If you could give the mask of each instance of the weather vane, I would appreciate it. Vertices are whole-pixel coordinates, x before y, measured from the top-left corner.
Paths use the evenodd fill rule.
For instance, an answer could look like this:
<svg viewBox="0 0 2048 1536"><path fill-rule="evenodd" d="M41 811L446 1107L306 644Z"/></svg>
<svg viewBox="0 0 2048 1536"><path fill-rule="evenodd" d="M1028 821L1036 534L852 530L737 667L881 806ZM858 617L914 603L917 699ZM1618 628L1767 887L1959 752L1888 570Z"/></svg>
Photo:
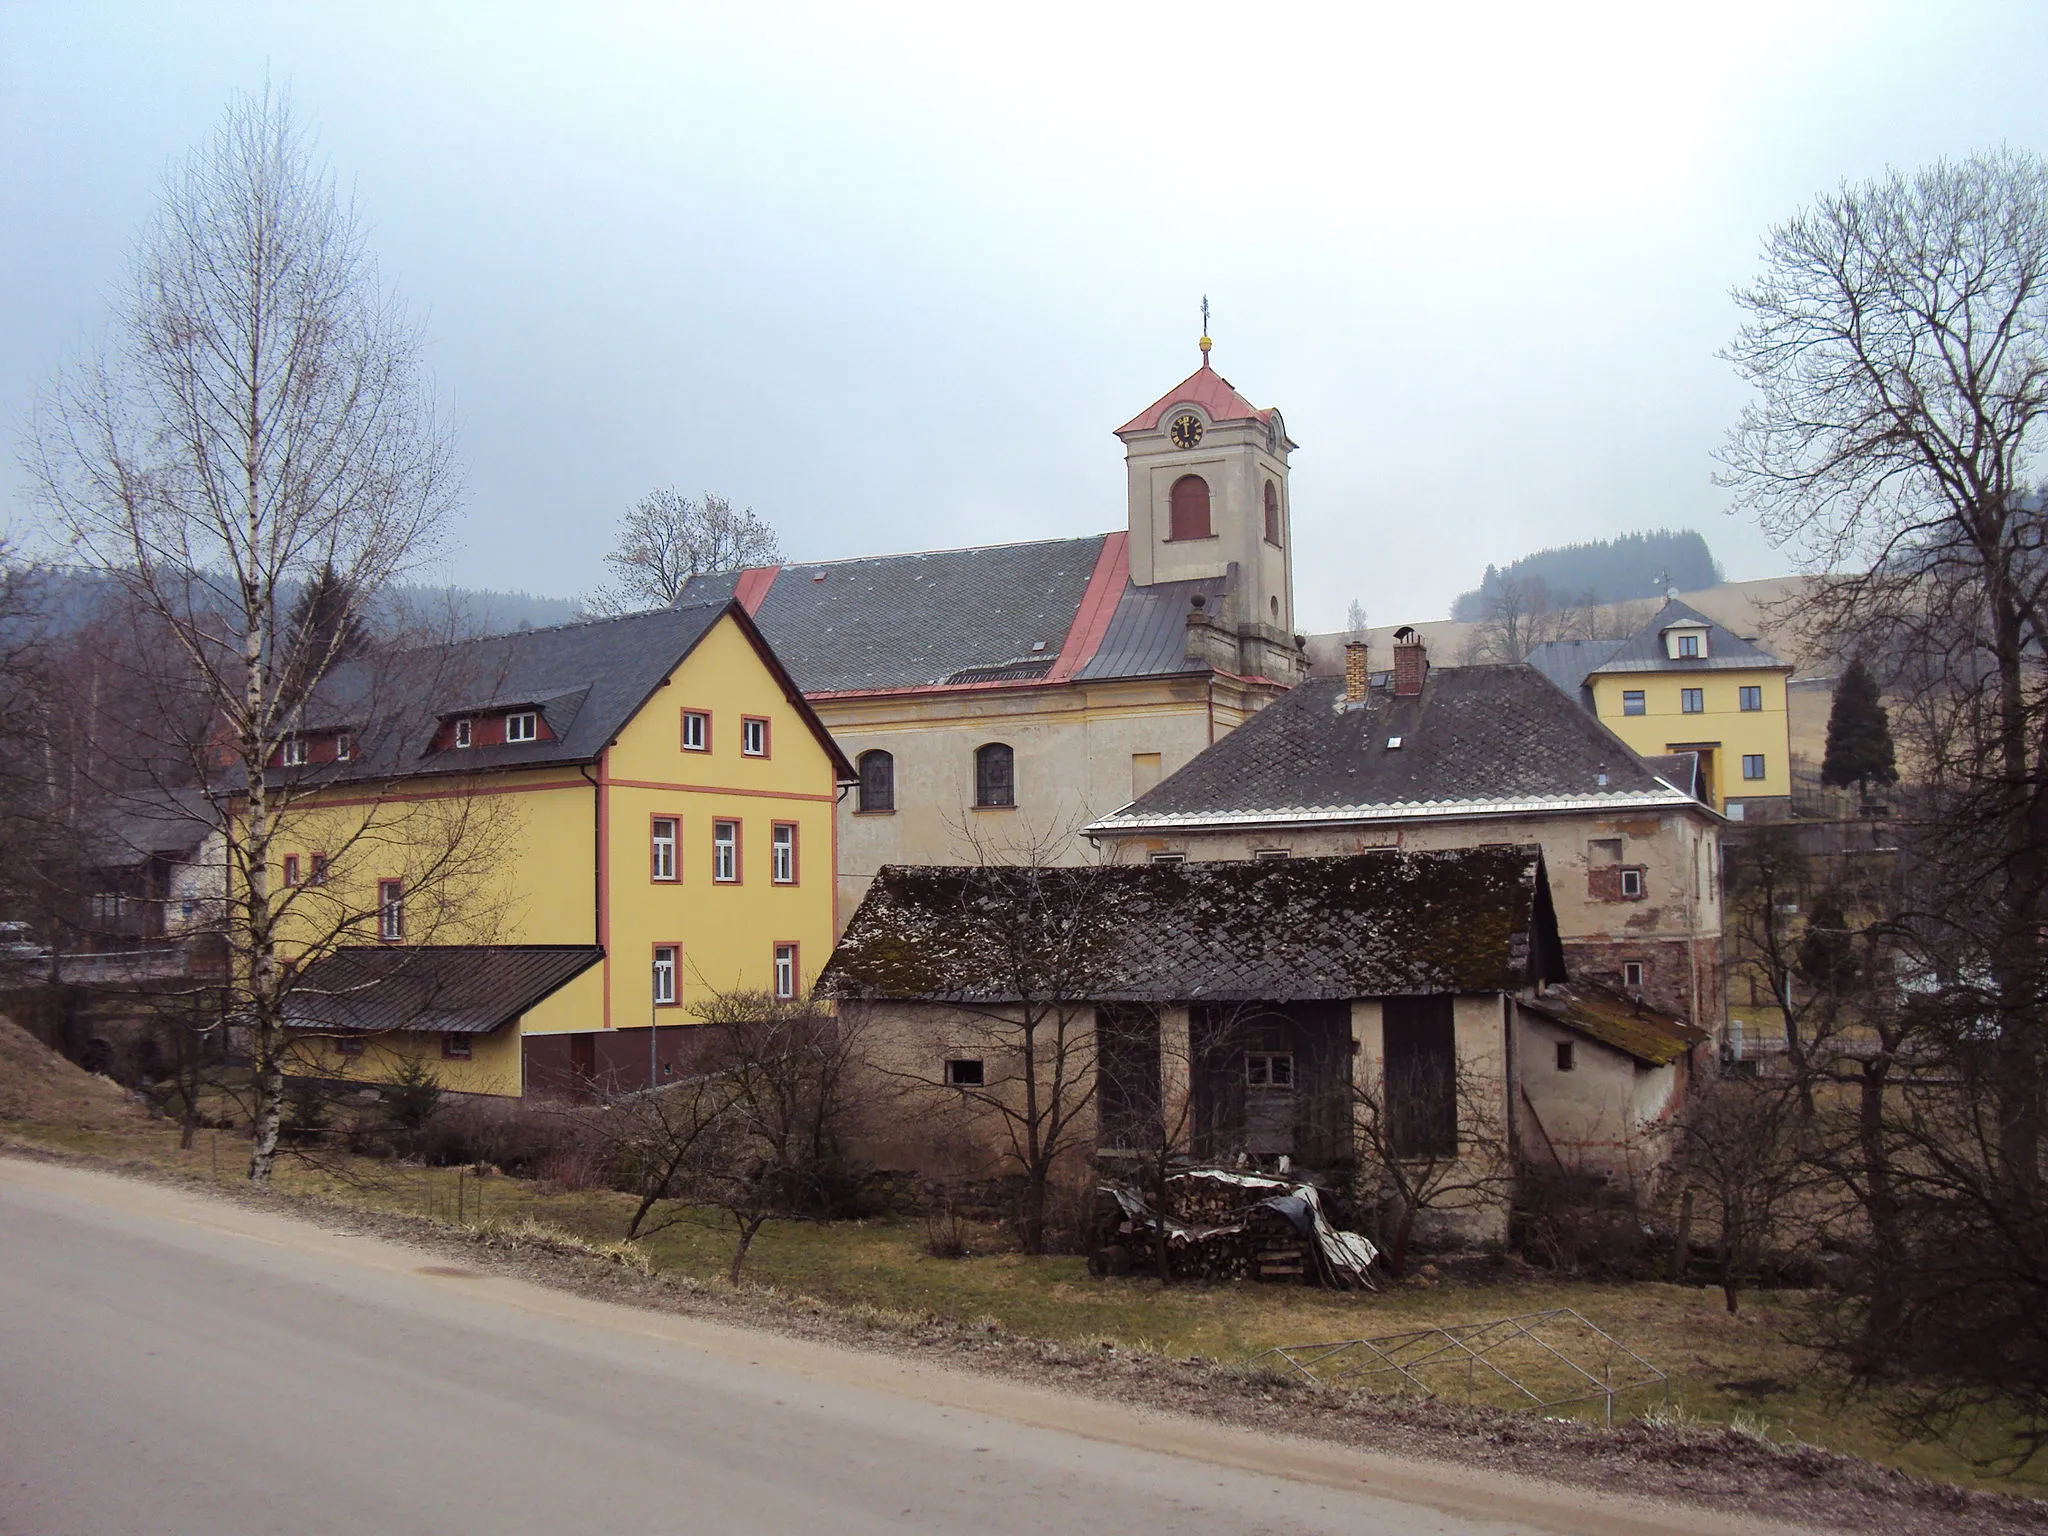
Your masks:
<svg viewBox="0 0 2048 1536"><path fill-rule="evenodd" d="M1209 334L1210 304L1206 293L1201 299L1202 331L1199 344L1205 367L1212 344Z"/></svg>

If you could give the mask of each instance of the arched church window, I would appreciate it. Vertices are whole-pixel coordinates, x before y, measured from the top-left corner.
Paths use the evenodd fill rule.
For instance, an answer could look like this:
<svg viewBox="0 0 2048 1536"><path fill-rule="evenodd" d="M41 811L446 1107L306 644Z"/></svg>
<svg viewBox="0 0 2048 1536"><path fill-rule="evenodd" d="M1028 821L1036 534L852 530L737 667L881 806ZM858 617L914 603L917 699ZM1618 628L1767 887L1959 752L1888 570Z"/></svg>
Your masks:
<svg viewBox="0 0 2048 1536"><path fill-rule="evenodd" d="M1210 488L1202 476L1190 474L1182 477L1173 484L1170 495L1170 540L1198 539L1211 537L1210 502Z"/></svg>
<svg viewBox="0 0 2048 1536"><path fill-rule="evenodd" d="M1266 542L1278 546L1282 544L1279 494L1275 483L1268 479L1264 488L1264 535Z"/></svg>
<svg viewBox="0 0 2048 1536"><path fill-rule="evenodd" d="M1015 804L1014 758L1012 747L1001 743L989 743L978 748L975 757L975 806L982 808L1010 807Z"/></svg>
<svg viewBox="0 0 2048 1536"><path fill-rule="evenodd" d="M859 777L857 807L860 812L890 812L894 811L894 771L893 754L884 750L871 750L860 755L857 762Z"/></svg>

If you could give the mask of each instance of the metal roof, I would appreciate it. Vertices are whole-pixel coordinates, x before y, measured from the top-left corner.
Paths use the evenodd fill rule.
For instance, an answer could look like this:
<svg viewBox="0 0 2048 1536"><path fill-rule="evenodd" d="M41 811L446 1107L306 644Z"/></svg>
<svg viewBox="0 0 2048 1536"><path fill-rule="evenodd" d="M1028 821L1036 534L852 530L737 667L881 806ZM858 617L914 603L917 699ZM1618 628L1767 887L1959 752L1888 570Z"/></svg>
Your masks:
<svg viewBox="0 0 2048 1536"><path fill-rule="evenodd" d="M1159 583L1148 587L1126 585L1094 656L1074 674L1080 679L1091 680L1166 675L1207 671L1206 664L1187 657L1187 617L1193 597L1200 595L1214 604L1228 585L1222 577Z"/></svg>
<svg viewBox="0 0 2048 1536"><path fill-rule="evenodd" d="M349 1033L408 1031L443 1033L488 1033L514 1020L604 957L598 946L391 946L346 947L317 957L295 976L285 1010L288 1027Z"/></svg>

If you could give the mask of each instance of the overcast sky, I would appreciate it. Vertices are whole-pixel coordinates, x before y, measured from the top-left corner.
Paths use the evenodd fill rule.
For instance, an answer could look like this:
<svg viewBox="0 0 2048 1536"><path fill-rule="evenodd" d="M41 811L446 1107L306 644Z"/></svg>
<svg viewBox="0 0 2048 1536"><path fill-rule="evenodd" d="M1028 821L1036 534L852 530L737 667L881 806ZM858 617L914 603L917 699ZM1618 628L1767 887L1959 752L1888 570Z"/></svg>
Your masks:
<svg viewBox="0 0 2048 1536"><path fill-rule="evenodd" d="M618 512L657 482L718 491L768 517L795 558L825 558L1101 531L1125 521L1118 424L1193 369L1201 295L1212 298L1216 366L1256 403L1281 407L1300 449L1293 476L1299 622L1334 629L1355 595L1378 623L1436 617L1485 567L1546 545L1652 526L1700 528L1735 579L1780 573L1786 561L1725 511L1711 456L1742 397L1718 351L1737 323L1727 290L1751 272L1763 229L1835 182L1998 143L2048 149L2048 6L2011 4L1388 6L726 6L558 4L100 5L0 0L0 424L11 438L52 371L96 334L169 162L208 133L231 92L283 83L369 216L384 273L425 319L435 379L455 415L470 490L449 579L568 596L594 585ZM0 467L0 506L19 530L34 514L11 453Z"/></svg>

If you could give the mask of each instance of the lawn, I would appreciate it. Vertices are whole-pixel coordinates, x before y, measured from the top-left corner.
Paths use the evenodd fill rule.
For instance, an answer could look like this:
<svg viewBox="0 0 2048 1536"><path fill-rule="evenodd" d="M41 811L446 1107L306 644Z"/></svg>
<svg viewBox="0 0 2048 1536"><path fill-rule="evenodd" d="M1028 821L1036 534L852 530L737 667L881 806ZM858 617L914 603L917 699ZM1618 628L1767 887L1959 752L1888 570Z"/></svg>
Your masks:
<svg viewBox="0 0 2048 1536"><path fill-rule="evenodd" d="M1522 1277L1487 1280L1427 1272L1372 1294L1250 1283L1163 1288L1145 1278L1091 1279L1079 1256L1028 1257L1005 1249L999 1232L981 1232L983 1250L961 1260L930 1257L922 1222L892 1219L824 1224L775 1221L764 1228L747 1261L746 1283L835 1305L1001 1330L1014 1335L1237 1363L1273 1346L1386 1335L1416 1328L1477 1322L1560 1307L1572 1308L1669 1374L1668 1386L1623 1398L1623 1412L1679 1411L1705 1421L1739 1422L1934 1477L2039 1494L2048 1474L2010 1480L1982 1476L1955 1448L1900 1444L1884 1432L1877 1405L1833 1394L1820 1359L1790 1339L1798 1296L1767 1293L1745 1297L1741 1313L1727 1316L1719 1291L1659 1284L1618 1284ZM530 1220L574 1236L607 1243L622 1237L633 1202L613 1192L556 1192L528 1181L363 1159L342 1159L322 1168L287 1159L277 1177L282 1191L367 1209L455 1222L494 1225ZM247 1142L232 1132L201 1131L195 1148L179 1152L174 1128L118 1118L83 1129L0 1121L0 1139L119 1161L137 1160L234 1185L243 1179ZM730 1259L733 1237L722 1217L706 1212L690 1214L635 1245L655 1268L717 1281ZM1597 1417L1597 1403L1570 1411Z"/></svg>

